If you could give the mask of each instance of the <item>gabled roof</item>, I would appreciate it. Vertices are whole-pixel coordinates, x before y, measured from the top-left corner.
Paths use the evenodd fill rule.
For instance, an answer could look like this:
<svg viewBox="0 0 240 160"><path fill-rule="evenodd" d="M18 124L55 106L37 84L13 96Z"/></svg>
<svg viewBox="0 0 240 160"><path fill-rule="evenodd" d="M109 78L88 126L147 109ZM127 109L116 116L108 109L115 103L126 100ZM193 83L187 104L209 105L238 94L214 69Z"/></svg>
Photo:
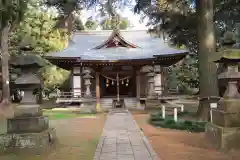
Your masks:
<svg viewBox="0 0 240 160"><path fill-rule="evenodd" d="M125 47L131 48L135 48L139 47L129 42L121 36L120 31L118 30L113 30L113 31L110 37L103 43L93 48L94 49L101 49L105 47L106 48L111 48L107 46L110 44L108 43L111 43L113 41L119 41L117 42L121 44Z"/></svg>
<svg viewBox="0 0 240 160"><path fill-rule="evenodd" d="M84 31L75 33L73 37L72 41L67 48L60 52L52 53L47 54L45 58L50 59L77 58L83 60L111 60L109 61L118 60L127 60L150 59L154 57L155 55L160 56L173 56L177 54L185 54L189 51L170 48L162 39L153 37L147 33L147 30L120 30L120 34L118 33L113 33L116 31L108 30L102 30L98 31ZM118 47L112 48L102 48L100 47L105 45L114 35L118 36L129 44L136 46L136 48ZM95 49L99 47L101 49Z"/></svg>

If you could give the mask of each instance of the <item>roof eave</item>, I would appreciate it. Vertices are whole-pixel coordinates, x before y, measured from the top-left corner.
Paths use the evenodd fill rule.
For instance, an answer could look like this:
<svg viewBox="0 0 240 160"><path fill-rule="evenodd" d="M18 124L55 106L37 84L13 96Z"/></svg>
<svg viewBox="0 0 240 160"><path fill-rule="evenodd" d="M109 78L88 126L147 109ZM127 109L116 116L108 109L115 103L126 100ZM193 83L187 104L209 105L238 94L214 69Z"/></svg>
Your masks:
<svg viewBox="0 0 240 160"><path fill-rule="evenodd" d="M170 57L181 56L185 56L190 53L187 51L183 51L185 52L177 52L173 54L169 54L159 55L153 55L153 57L157 58L166 57Z"/></svg>
<svg viewBox="0 0 240 160"><path fill-rule="evenodd" d="M57 57L53 56L45 56L44 55L45 59L50 60L81 60L81 57L65 57L55 56Z"/></svg>

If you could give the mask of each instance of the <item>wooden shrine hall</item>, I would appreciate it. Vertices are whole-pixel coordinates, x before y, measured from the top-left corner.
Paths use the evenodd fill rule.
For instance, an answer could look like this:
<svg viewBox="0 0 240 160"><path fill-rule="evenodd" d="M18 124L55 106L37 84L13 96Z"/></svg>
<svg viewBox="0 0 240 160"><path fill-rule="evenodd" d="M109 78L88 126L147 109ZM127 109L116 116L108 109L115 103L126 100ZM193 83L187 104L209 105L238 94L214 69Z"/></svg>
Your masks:
<svg viewBox="0 0 240 160"><path fill-rule="evenodd" d="M46 54L46 58L56 65L60 67L71 71L72 83L69 89L70 97L74 99L74 101L81 102L85 99L94 99L95 103L105 109L115 107L120 104L128 108L139 107L140 101L142 99L155 99L157 93L159 97L166 92L167 88L165 81L165 73L164 68L168 67L176 63L185 57L188 51L170 48L161 38L156 38L145 30L102 30L94 31L84 31L75 33L67 48L60 52Z"/></svg>

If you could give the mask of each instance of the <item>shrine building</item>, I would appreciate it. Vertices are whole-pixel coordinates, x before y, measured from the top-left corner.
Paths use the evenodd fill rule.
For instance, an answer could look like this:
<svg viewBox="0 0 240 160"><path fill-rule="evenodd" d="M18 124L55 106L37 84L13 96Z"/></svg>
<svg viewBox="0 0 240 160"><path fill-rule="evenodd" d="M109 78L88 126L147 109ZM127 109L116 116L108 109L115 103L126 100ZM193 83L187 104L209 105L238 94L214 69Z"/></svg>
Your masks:
<svg viewBox="0 0 240 160"><path fill-rule="evenodd" d="M72 39L68 44L67 48L60 52L46 54L46 58L59 67L71 71L71 86L69 86L69 95L77 101L81 101L85 98L90 98L95 99L96 104L106 109L111 108L114 101L123 101L127 108L137 107L141 99L152 99L156 98L156 94L159 96L167 92L166 79L166 72L165 68L177 63L187 55L188 51L171 48L160 38L156 38L145 30L96 30L92 31L84 31L78 32L73 35Z"/></svg>

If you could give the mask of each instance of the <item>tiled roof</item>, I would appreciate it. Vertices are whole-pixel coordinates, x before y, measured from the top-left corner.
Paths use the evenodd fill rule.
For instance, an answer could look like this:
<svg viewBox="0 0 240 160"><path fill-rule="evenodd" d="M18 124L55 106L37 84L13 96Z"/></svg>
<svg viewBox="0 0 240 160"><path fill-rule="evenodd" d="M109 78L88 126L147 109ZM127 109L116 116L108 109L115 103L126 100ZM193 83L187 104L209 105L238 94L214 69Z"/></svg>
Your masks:
<svg viewBox="0 0 240 160"><path fill-rule="evenodd" d="M188 51L182 50L174 49L168 46L169 45L159 38L154 38L149 35L146 30L124 30L120 31L121 36L128 42L138 46L137 48L133 48L119 47L114 48L94 49L96 46L100 45L106 41L111 36L112 30L103 30L99 31L87 31L75 33L72 40L67 48L60 52L46 54L47 59L58 58L79 58L83 60L117 60L144 59L153 58L153 56L166 56L185 53Z"/></svg>

